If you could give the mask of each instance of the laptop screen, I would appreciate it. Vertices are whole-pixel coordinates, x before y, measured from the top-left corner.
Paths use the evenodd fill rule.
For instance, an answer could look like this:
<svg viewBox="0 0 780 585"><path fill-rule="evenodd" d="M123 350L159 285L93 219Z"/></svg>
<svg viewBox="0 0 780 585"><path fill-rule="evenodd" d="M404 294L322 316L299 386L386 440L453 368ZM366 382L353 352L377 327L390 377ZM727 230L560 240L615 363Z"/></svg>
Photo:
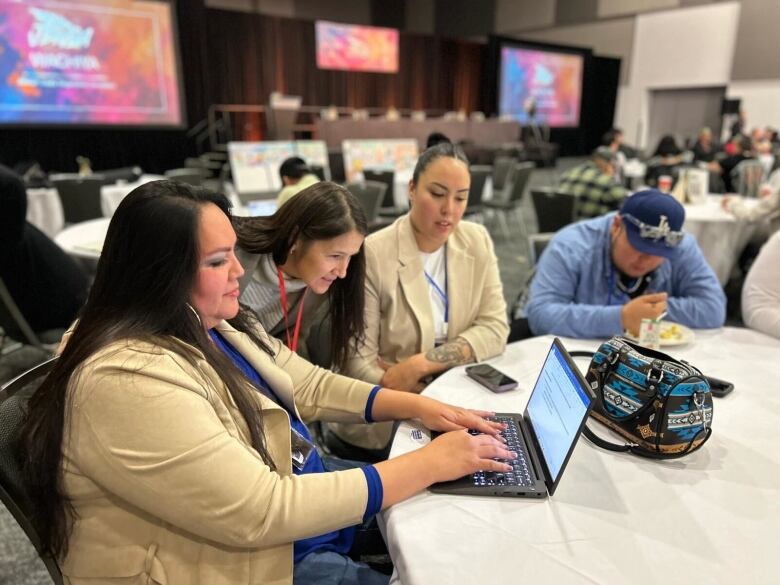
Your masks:
<svg viewBox="0 0 780 585"><path fill-rule="evenodd" d="M556 338L548 354L527 406L525 416L531 424L540 450L550 475L551 484L555 484L565 465L574 443L580 432L591 403L591 398L584 388L583 378Z"/></svg>

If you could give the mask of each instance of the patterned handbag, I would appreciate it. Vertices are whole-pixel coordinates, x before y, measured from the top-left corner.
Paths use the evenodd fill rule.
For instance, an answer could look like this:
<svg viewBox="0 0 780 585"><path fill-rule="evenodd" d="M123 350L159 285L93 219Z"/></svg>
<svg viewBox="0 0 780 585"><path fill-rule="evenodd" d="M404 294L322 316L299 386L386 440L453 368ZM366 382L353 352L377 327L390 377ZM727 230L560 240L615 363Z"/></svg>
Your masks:
<svg viewBox="0 0 780 585"><path fill-rule="evenodd" d="M615 451L628 451L638 455L661 459L680 457L699 449L710 437L713 409L712 396L708 381L699 370L687 363L616 336L602 344L596 352L572 352L573 356L592 357L586 377L597 398L590 415L628 440L625 446L611 443L599 437L586 427L584 434L593 444Z"/></svg>

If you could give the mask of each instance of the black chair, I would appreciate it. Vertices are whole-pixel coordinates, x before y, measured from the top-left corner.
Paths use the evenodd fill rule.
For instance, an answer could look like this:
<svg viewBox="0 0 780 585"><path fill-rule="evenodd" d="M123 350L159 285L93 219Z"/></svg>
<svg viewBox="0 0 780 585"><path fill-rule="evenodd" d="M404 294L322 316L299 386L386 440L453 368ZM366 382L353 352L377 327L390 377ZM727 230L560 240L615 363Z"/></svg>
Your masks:
<svg viewBox="0 0 780 585"><path fill-rule="evenodd" d="M49 331L44 331L39 335L34 332L14 301L9 290L2 278L0 278L0 325L7 336L22 344L30 345L51 356L51 353L45 344L53 345L58 343L65 331L64 329L53 329ZM4 348L2 353L10 353Z"/></svg>
<svg viewBox="0 0 780 585"><path fill-rule="evenodd" d="M379 214L381 216L397 217L405 213L405 210L398 209L395 204L394 193L394 182L395 174L393 170L365 169L363 175L366 181L378 182L384 184L386 188L383 199L380 205Z"/></svg>
<svg viewBox="0 0 780 585"><path fill-rule="evenodd" d="M470 172L471 181L466 209L464 211L464 217L468 217L476 215L482 214L484 210L483 203L484 187L488 177L492 174L493 170L491 166L483 165L473 165L469 168Z"/></svg>
<svg viewBox="0 0 780 585"><path fill-rule="evenodd" d="M328 164L331 174L331 180L342 185L346 180L346 175L344 165L344 160L342 152L339 150L328 150Z"/></svg>
<svg viewBox="0 0 780 585"><path fill-rule="evenodd" d="M326 180L325 172L323 167L318 165L308 165L310 172L318 177L322 181Z"/></svg>
<svg viewBox="0 0 780 585"><path fill-rule="evenodd" d="M353 182L346 185L347 190L351 192L360 203L365 213L370 233L390 224L393 220L389 218L381 219L379 216L380 205L385 195L387 188L385 184L373 181L366 181L362 182Z"/></svg>
<svg viewBox="0 0 780 585"><path fill-rule="evenodd" d="M18 432L25 413L27 401L53 366L56 358L51 358L4 385L0 390L0 499L30 540L49 573L55 585L62 585L64 579L54 558L41 552L40 537L30 521L31 504L27 496L18 461Z"/></svg>
<svg viewBox="0 0 780 585"><path fill-rule="evenodd" d="M531 191L533 205L537 216L539 232L555 232L569 224L573 221L576 196L571 194L557 192L548 190L535 189Z"/></svg>
<svg viewBox="0 0 780 585"><path fill-rule="evenodd" d="M528 236L529 260L531 266L535 267L544 250L553 238L554 233L539 233Z"/></svg>
<svg viewBox="0 0 780 585"><path fill-rule="evenodd" d="M494 185L494 198L484 202L485 208L496 212L503 232L506 238L510 234L506 217L508 215L514 215L525 233L525 226L520 213L520 208L526 187L535 166L533 162L515 162L513 167L510 173L511 177L511 185L508 198L495 198L496 192Z"/></svg>
<svg viewBox="0 0 780 585"><path fill-rule="evenodd" d="M61 200L64 214L64 219L66 223L72 224L102 217L101 198L101 187L115 182L97 174L82 176L70 174L56 174L49 177L50 181L56 189Z"/></svg>
<svg viewBox="0 0 780 585"><path fill-rule="evenodd" d="M492 182L493 184L493 199L499 199L495 196L504 190L507 185L511 183L513 172L515 166L516 160L511 157L501 155L495 157L493 164Z"/></svg>

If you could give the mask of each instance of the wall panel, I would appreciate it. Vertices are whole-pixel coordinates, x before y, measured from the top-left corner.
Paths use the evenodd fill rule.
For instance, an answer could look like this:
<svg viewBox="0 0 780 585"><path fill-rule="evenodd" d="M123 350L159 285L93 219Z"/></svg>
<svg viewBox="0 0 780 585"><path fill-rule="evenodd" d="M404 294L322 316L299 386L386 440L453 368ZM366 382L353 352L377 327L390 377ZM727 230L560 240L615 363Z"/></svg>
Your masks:
<svg viewBox="0 0 780 585"><path fill-rule="evenodd" d="M529 29L536 29L553 25L555 20L555 0L496 0L496 10L494 30L499 35L509 34Z"/></svg>

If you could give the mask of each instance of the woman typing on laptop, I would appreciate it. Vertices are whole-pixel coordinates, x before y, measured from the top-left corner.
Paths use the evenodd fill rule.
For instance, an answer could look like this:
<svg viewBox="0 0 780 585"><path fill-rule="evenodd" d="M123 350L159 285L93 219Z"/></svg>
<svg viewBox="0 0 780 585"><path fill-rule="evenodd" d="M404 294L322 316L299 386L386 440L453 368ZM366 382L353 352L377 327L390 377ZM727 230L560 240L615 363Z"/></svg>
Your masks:
<svg viewBox="0 0 780 585"><path fill-rule="evenodd" d="M126 583L189 583L194 584L315 583L316 566L337 567L344 583L384 583L387 578L349 560L356 523L438 481L452 479L479 469L503 470L510 466L493 459L514 457L495 436L499 428L471 412L417 395L380 388L316 368L264 332L250 312L238 305L238 280L244 272L234 254L236 242L225 197L182 184L160 180L138 187L122 202L112 219L90 296L55 366L31 400L21 439L24 476L43 550L55 555L69 584ZM450 431L415 453L371 466L325 474L303 420L377 421L416 417L432 429ZM474 428L488 434L472 437L464 428Z"/></svg>

